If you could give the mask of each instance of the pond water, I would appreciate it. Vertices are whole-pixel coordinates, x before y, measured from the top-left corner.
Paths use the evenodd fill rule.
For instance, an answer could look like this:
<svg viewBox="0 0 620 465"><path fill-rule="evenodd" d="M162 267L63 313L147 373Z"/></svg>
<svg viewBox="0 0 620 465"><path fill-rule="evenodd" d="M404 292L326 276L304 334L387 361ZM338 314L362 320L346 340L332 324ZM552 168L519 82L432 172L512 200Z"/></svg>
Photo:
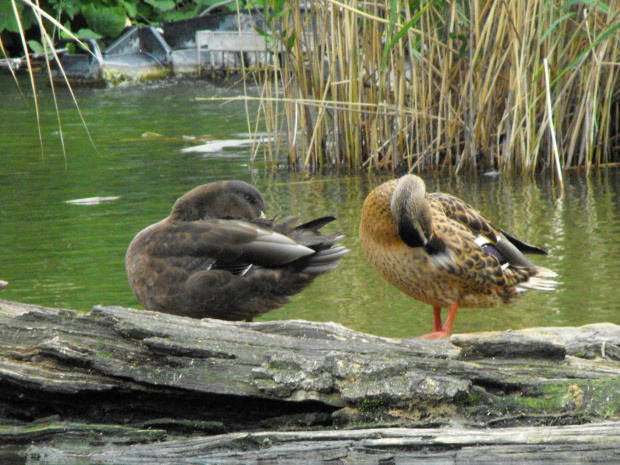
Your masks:
<svg viewBox="0 0 620 465"><path fill-rule="evenodd" d="M267 199L268 214L282 212L308 219L327 214L337 215L338 221L324 230L345 232L344 243L352 250L335 272L324 276L282 308L262 316L259 320L300 319L337 322L356 330L389 337L419 336L432 330L432 308L408 298L382 280L365 259L358 245L357 230L362 203L368 191L390 176L327 174L311 176L288 172L284 163L279 171L266 168L260 160L252 166L244 104L238 102L198 101L195 97L237 96L241 90L217 87L204 82L171 82L111 89L76 89L76 94L97 149L89 141L67 91L59 90L59 104L66 147L66 159L58 138L58 123L48 85L41 84L39 92L42 116L43 156L39 145L34 108L28 83L24 81L25 100L10 77L1 75L0 156L0 278L11 283L0 295L3 299L88 311L95 304L140 307L128 286L124 269L124 253L131 239L141 229L167 216L176 198L199 184L224 179L239 179L255 184ZM454 332L514 329L536 326L571 326L602 322L620 323L620 172L619 168L567 172L564 196L550 180L503 176L425 176L429 189L454 193L484 212L492 221L524 240L550 251L549 257L534 257L535 262L558 272L560 285L556 292L530 292L518 302L493 309L461 309L457 315ZM92 205L71 204L66 201L99 196L119 199ZM236 147L196 150L209 141L237 140Z"/></svg>

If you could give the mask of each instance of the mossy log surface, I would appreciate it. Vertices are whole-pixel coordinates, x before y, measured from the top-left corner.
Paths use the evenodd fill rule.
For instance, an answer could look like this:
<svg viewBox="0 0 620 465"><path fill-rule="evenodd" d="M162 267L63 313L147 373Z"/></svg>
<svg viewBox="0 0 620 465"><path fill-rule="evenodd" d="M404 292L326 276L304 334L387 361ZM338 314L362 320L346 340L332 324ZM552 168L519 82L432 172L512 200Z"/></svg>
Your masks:
<svg viewBox="0 0 620 465"><path fill-rule="evenodd" d="M459 463L466 462L547 463L604 462L620 453L620 325L598 324L575 328L538 328L516 331L454 335L450 340L388 339L355 332L337 324L294 321L243 323L191 319L118 307L96 307L87 313L0 301L0 455L6 463L94 464L135 463L164 464L180 463L286 461L363 461L367 463Z"/></svg>

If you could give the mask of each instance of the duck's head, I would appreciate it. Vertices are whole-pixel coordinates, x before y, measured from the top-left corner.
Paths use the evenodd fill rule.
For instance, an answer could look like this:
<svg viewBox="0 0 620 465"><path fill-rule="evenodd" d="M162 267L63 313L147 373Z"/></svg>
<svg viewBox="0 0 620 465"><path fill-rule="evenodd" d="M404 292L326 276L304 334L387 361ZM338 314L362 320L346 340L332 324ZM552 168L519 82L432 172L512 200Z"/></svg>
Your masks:
<svg viewBox="0 0 620 465"><path fill-rule="evenodd" d="M399 179L396 187L392 195L391 204L391 212L397 227L400 238L410 247L425 247L433 235L432 216L431 208L426 198L426 187L424 182L420 177L413 175L405 175Z"/></svg>
<svg viewBox="0 0 620 465"><path fill-rule="evenodd" d="M221 181L196 187L177 200L170 216L173 220L182 221L192 221L210 219L254 219L263 216L265 202L261 194L250 184L240 181Z"/></svg>

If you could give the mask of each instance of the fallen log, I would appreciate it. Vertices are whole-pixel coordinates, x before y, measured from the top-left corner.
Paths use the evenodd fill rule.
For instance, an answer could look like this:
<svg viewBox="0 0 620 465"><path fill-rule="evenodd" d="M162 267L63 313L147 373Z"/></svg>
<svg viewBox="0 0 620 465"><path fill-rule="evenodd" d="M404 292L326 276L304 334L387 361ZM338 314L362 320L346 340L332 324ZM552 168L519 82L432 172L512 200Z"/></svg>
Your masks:
<svg viewBox="0 0 620 465"><path fill-rule="evenodd" d="M381 428L335 431L233 433L211 437L188 438L144 444L94 446L86 450L75 447L69 451L52 445L33 446L28 449L27 458L34 463L66 464L85 463L113 465L124 464L174 465L181 463L329 463L333 462L374 464L404 463L453 464L459 463L522 464L615 463L620 453L620 422L605 422L600 424L545 427L519 427L496 430L477 430L458 428Z"/></svg>
<svg viewBox="0 0 620 465"><path fill-rule="evenodd" d="M0 444L6 444L36 463L76 463L87 441L90 454L109 453L117 459L90 463L174 463L177 457L220 456L228 460L266 460L270 453L293 460L294 451L304 446L309 458L326 459L330 453L361 455L379 462L410 453L446 458L446 464L461 460L474 449L486 454L543 457L553 446L564 459L577 449L589 451L593 458L617 451L620 423L620 325L598 324L575 328L538 328L516 331L455 335L449 340L388 339L355 332L337 324L294 321L244 323L191 319L118 307L96 307L87 313L0 301ZM165 461L129 461L148 451ZM471 437L471 441L437 442L437 437ZM545 444L552 433L556 439Z"/></svg>

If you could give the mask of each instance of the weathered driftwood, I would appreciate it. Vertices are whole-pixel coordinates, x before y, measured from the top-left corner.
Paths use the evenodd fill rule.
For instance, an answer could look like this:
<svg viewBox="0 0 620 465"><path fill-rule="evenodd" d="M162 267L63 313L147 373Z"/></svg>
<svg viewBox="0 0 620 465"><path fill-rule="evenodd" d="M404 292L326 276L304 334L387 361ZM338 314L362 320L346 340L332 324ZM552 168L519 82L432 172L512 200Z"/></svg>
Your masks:
<svg viewBox="0 0 620 465"><path fill-rule="evenodd" d="M381 338L355 332L336 324L295 321L233 323L216 320L200 321L151 312L114 307L95 307L89 314L0 301L0 444L11 444L21 454L29 443L28 457L41 463L173 463L181 458L237 460L299 459L301 453L316 460L363 457L372 462L397 461L404 457L452 463L485 456L504 461L540 460L556 464L547 456L552 453L561 458L588 457L596 459L620 452L620 326L605 323L577 328L546 328L453 336L449 341ZM170 434L180 435L180 439L168 440Z"/></svg>
<svg viewBox="0 0 620 465"><path fill-rule="evenodd" d="M606 422L587 426L541 427L520 427L490 430L451 428L414 429L410 428L383 428L331 431L233 433L211 437L186 438L146 444L93 446L78 448L74 447L70 452L50 445L29 447L28 459L35 463L65 464L84 463L112 465L116 464L173 465L180 463L217 463L230 462L253 463L346 463L383 464L398 463L461 464L472 463L539 464L616 463L620 454L620 423Z"/></svg>

